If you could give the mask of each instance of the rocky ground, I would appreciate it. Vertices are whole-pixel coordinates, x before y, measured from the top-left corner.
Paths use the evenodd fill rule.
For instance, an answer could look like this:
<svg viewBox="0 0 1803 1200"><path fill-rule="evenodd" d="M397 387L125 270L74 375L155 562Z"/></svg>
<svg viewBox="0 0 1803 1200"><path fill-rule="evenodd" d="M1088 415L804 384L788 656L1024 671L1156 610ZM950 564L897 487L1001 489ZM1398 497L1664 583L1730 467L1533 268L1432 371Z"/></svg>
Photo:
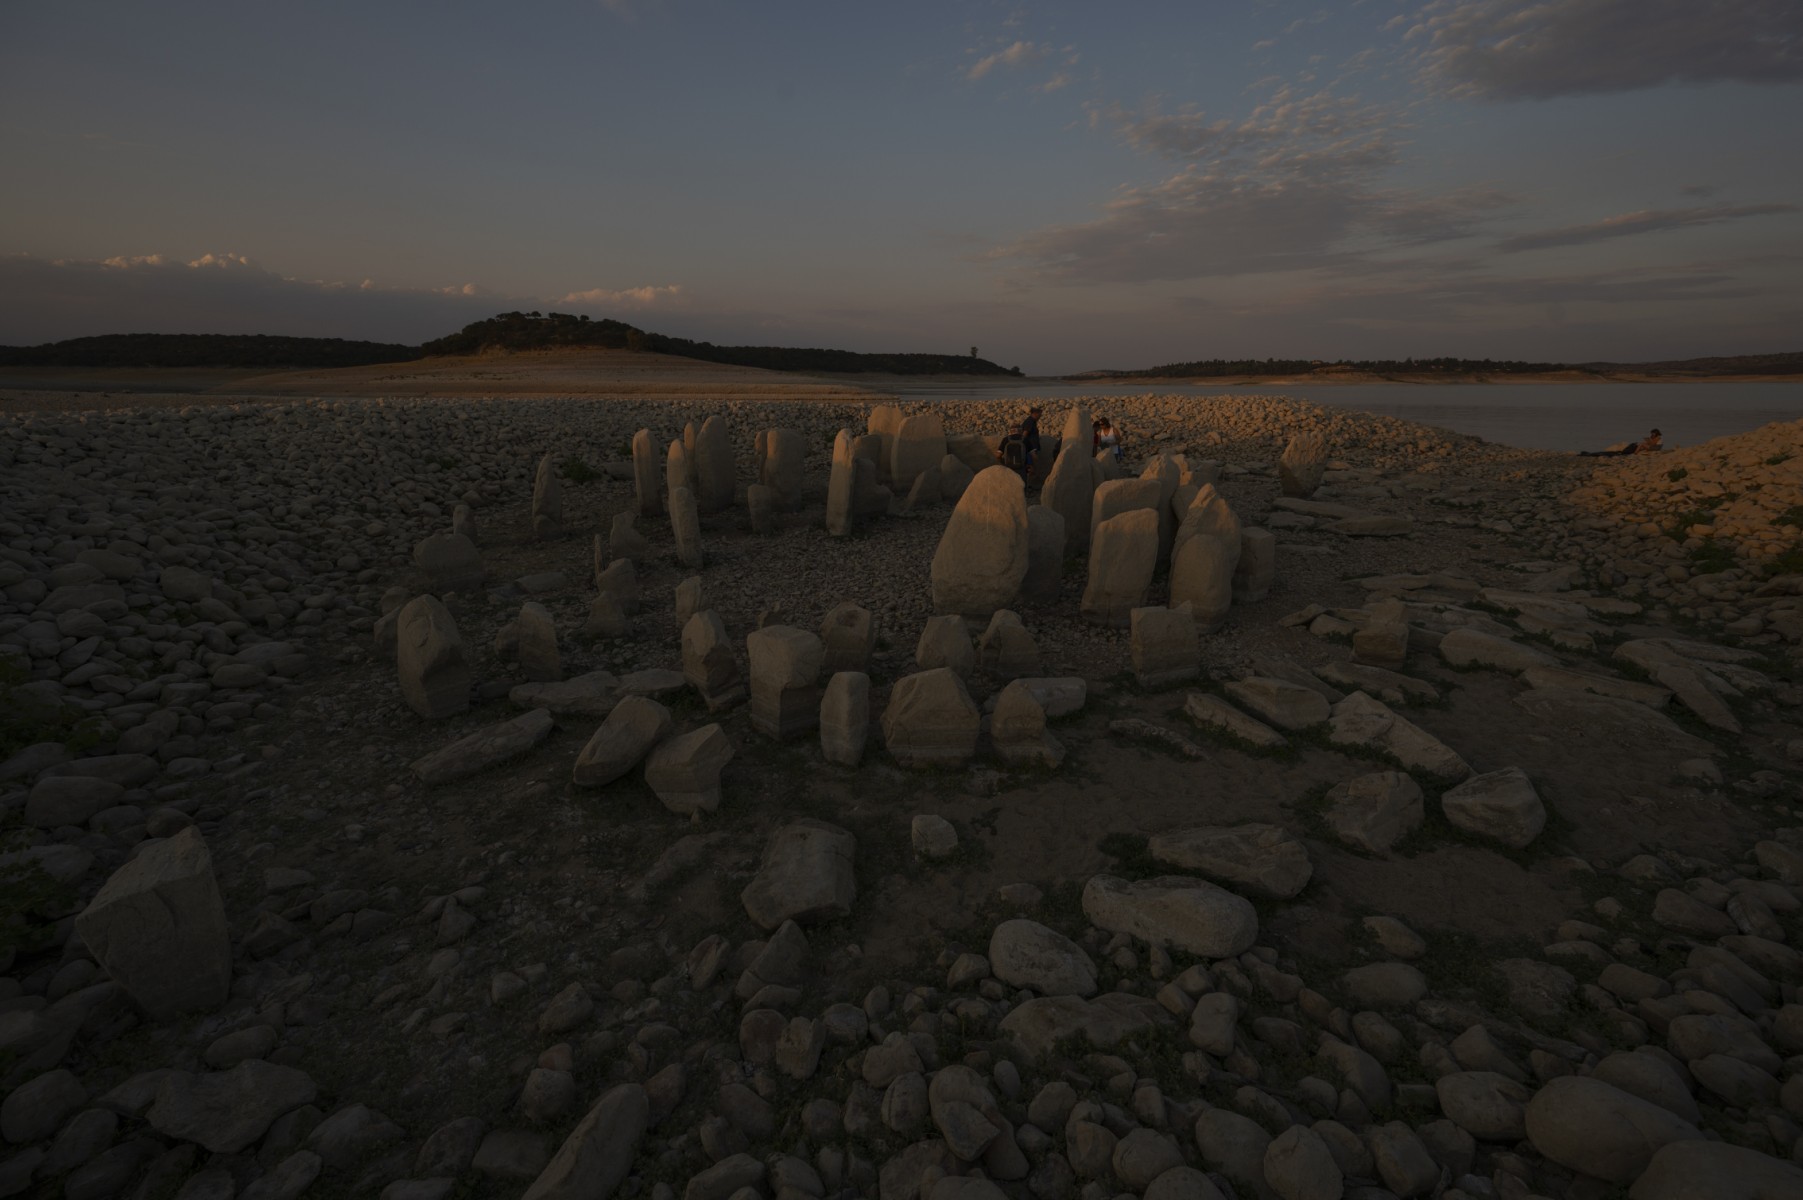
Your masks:
<svg viewBox="0 0 1803 1200"><path fill-rule="evenodd" d="M1216 487L1242 522L1276 535L1276 582L1201 641L1202 677L1162 691L1138 686L1129 633L1082 620L1086 559L1070 553L1053 597L1021 607L1059 765L1009 762L987 730L972 761L920 771L898 766L877 727L857 767L827 761L817 734L772 741L739 705L713 714L682 680L678 586L693 576L738 653L762 624L813 629L846 600L871 613L870 717L915 670L948 503L903 504L844 539L823 529L834 431L864 432L871 404L844 400L340 399L94 406L62 396L48 407L14 396L0 425L0 912L0 1197L601 1197L939 1200L1268 1197L1777 1197L1803 1194L1803 899L1799 424L1649 459L1591 460L1516 451L1398 421L1260 397L1110 399L1136 469L1164 454L1220 464ZM701 519L702 568L680 565L669 520L647 517L623 636L590 635L597 552L634 498L629 439L646 427L659 448L708 414L722 417L738 463L734 506ZM427 721L402 696L393 648L396 608L434 587L414 553L464 506L481 549L482 584L443 596L473 672L468 711ZM626 693L658 699L675 734L718 722L731 749L717 812L673 813L636 768L599 788L575 786L590 735ZM796 428L807 444L802 507L753 535L743 502L758 431ZM414 764L460 739L545 708L506 762L428 787ZM1333 460L1308 500L1282 497L1276 460L1301 430L1319 430ZM947 432L999 433L1017 405L947 401L900 406L941 415ZM523 685L545 666L518 619L527 601L549 614L563 694ZM547 453L561 480L561 537L534 536L534 473ZM117 894L150 865L152 903L122 911ZM967 686L981 704L1006 681L979 667Z"/></svg>

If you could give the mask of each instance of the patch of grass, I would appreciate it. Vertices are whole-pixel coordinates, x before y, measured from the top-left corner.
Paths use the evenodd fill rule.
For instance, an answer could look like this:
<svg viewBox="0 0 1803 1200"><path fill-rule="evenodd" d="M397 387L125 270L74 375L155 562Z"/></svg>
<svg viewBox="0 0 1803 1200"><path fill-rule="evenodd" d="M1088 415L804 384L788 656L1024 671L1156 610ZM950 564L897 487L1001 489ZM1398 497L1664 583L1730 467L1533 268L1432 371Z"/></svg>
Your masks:
<svg viewBox="0 0 1803 1200"><path fill-rule="evenodd" d="M1666 472L1666 478L1670 481L1675 483L1687 478L1689 473L1687 469L1682 467L1678 467Z"/></svg>
<svg viewBox="0 0 1803 1200"><path fill-rule="evenodd" d="M1788 551L1768 561L1762 568L1762 573L1765 578L1772 578L1786 574L1803 573L1803 546Z"/></svg>
<svg viewBox="0 0 1803 1200"><path fill-rule="evenodd" d="M574 484L581 485L603 478L603 474L595 470L579 458L572 456L562 460L559 470L563 478Z"/></svg>
<svg viewBox="0 0 1803 1200"><path fill-rule="evenodd" d="M1713 537L1703 538L1703 544L1690 552L1690 559L1693 569L1701 573L1714 573L1730 569L1738 563L1732 550Z"/></svg>
<svg viewBox="0 0 1803 1200"><path fill-rule="evenodd" d="M1772 520L1772 524L1782 526L1803 527L1803 504L1791 506Z"/></svg>
<svg viewBox="0 0 1803 1200"><path fill-rule="evenodd" d="M1772 455L1764 460L1764 464L1770 466L1775 466L1780 465L1790 460L1793 456L1787 452L1782 452Z"/></svg>

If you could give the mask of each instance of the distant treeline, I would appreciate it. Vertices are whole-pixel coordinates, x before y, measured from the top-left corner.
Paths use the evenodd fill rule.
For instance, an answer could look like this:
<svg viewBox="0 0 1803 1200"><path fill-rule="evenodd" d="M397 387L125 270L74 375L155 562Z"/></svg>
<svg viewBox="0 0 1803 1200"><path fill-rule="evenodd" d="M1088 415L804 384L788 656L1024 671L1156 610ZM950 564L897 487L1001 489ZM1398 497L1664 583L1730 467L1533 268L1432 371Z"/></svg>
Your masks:
<svg viewBox="0 0 1803 1200"><path fill-rule="evenodd" d="M1588 362L1576 364L1483 359L1475 360L1451 357L1393 360L1341 360L1335 361L1287 359L1201 360L1168 364L1143 370L1092 372L1094 376L1172 378L1201 378L1231 376L1333 374L1354 372L1377 375L1485 375L1540 374L1558 372L1666 374L1702 377L1724 375L1775 374L1803 374L1803 353L1704 358L1645 363Z"/></svg>
<svg viewBox="0 0 1803 1200"><path fill-rule="evenodd" d="M121 368L334 368L418 359L420 350L411 346L354 340L263 335L123 334L79 338L29 347L0 346L0 366L110 367Z"/></svg>
<svg viewBox="0 0 1803 1200"><path fill-rule="evenodd" d="M493 347L512 351L572 347L591 347L648 351L720 363L783 371L918 374L1019 375L1019 368L1005 368L980 357L917 353L863 353L827 349L754 346L722 346L649 332L614 320L592 320L584 315L509 312L465 326L457 333L423 344L420 351L427 356L476 354Z"/></svg>
<svg viewBox="0 0 1803 1200"><path fill-rule="evenodd" d="M1803 374L1803 352L1776 354L1702 358L1633 364L1605 363L1582 364L1584 368L1603 372L1626 371L1661 374L1705 376L1722 375L1780 375Z"/></svg>

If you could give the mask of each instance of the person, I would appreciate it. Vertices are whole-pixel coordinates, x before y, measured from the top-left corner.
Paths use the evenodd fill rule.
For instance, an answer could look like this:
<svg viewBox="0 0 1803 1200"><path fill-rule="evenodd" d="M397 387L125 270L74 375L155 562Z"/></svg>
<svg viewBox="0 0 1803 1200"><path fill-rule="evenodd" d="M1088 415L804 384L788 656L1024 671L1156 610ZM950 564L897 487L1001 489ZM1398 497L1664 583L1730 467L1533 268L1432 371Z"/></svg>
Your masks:
<svg viewBox="0 0 1803 1200"><path fill-rule="evenodd" d="M1003 438L997 452L997 458L1000 463L1024 478L1028 468L1028 452L1022 423L1016 423L1010 427L1008 434Z"/></svg>
<svg viewBox="0 0 1803 1200"><path fill-rule="evenodd" d="M1655 427L1646 438L1637 443L1630 444L1621 449L1598 451L1588 451L1580 452L1581 456L1597 457L1633 455L1639 453L1657 452L1662 450L1662 432Z"/></svg>
<svg viewBox="0 0 1803 1200"><path fill-rule="evenodd" d="M1123 461L1124 452L1121 444L1120 435L1107 417L1103 417L1095 422L1096 432L1094 441L1096 449L1109 451L1117 463Z"/></svg>
<svg viewBox="0 0 1803 1200"><path fill-rule="evenodd" d="M1038 420L1043 411L1041 406L1035 405L1029 409L1028 417L1019 425L1024 440L1026 455L1026 470L1031 472L1040 450L1041 444Z"/></svg>

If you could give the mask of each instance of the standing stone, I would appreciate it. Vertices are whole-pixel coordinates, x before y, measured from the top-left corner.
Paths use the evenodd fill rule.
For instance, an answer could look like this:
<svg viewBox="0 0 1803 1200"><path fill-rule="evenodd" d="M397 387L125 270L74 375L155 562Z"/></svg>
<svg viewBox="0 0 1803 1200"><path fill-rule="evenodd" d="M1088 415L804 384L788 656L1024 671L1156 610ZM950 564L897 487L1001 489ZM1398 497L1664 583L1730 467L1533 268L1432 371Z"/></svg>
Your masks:
<svg viewBox="0 0 1803 1200"><path fill-rule="evenodd" d="M995 613L977 645L977 664L984 670L999 679L1010 680L1033 677L1040 674L1041 664L1036 642L1015 612L1004 609Z"/></svg>
<svg viewBox="0 0 1803 1200"><path fill-rule="evenodd" d="M667 450L665 466L665 481L666 503L678 488L688 489L693 493L694 489L688 451L681 439L671 440Z"/></svg>
<svg viewBox="0 0 1803 1200"><path fill-rule="evenodd" d="M818 681L825 650L816 634L784 625L772 625L754 631L747 638L750 684L750 719L754 728L777 741L814 730L818 722L820 697Z"/></svg>
<svg viewBox="0 0 1803 1200"><path fill-rule="evenodd" d="M1095 489L1091 508L1090 539L1092 543L1100 524L1116 516L1139 509L1157 510L1163 495L1163 487L1157 479L1119 479L1105 482Z"/></svg>
<svg viewBox="0 0 1803 1200"><path fill-rule="evenodd" d="M1250 603L1262 600L1268 595L1275 580L1275 557L1276 539L1270 531L1256 527L1243 527L1241 533L1241 546L1239 560L1232 579L1233 600L1237 602Z"/></svg>
<svg viewBox="0 0 1803 1200"><path fill-rule="evenodd" d="M697 426L692 420L685 423L681 439L684 452L684 460L689 472L683 486L687 486L699 496L699 480L696 463L697 439Z"/></svg>
<svg viewBox="0 0 1803 1200"><path fill-rule="evenodd" d="M599 787L618 779L631 771L668 732L673 719L665 706L644 696L627 696L618 702L578 755L572 773L572 782L579 787Z"/></svg>
<svg viewBox="0 0 1803 1200"><path fill-rule="evenodd" d="M1122 479L1125 473L1124 467L1114 457L1111 451L1105 448L1097 452L1093 458L1095 483L1098 488L1105 483Z"/></svg>
<svg viewBox="0 0 1803 1200"><path fill-rule="evenodd" d="M463 642L451 614L435 596L418 596L402 608L396 625L396 655L399 680L404 699L418 714L429 719L441 719L469 709L471 674Z"/></svg>
<svg viewBox="0 0 1803 1200"><path fill-rule="evenodd" d="M822 671L829 674L845 671L861 672L866 670L875 647L877 635L876 623L870 611L848 600L836 606L823 619L820 636L824 649Z"/></svg>
<svg viewBox="0 0 1803 1200"><path fill-rule="evenodd" d="M936 469L947 450L942 419L934 413L906 417L895 431L890 451L890 485L895 492L905 494L912 488L917 477L928 470Z"/></svg>
<svg viewBox="0 0 1803 1200"><path fill-rule="evenodd" d="M1118 627L1128 626L1132 609L1143 606L1157 562L1159 518L1156 511L1138 508L1110 518L1097 526L1091 543L1088 576L1079 611L1086 620L1099 624Z"/></svg>
<svg viewBox="0 0 1803 1200"><path fill-rule="evenodd" d="M691 616L683 627L681 638L682 669L685 680L696 689L710 712L718 712L743 702L747 695L747 690L723 622L713 610L704 610Z"/></svg>
<svg viewBox="0 0 1803 1200"><path fill-rule="evenodd" d="M610 596L625 615L632 615L638 611L640 594L636 565L630 558L619 558L597 574L595 584L599 594Z"/></svg>
<svg viewBox="0 0 1803 1200"><path fill-rule="evenodd" d="M731 506L734 494L735 467L728 429L723 419L716 415L706 418L697 432L691 464L695 476L701 512L710 514L722 511Z"/></svg>
<svg viewBox="0 0 1803 1200"><path fill-rule="evenodd" d="M192 824L170 838L150 843L110 877L74 922L77 935L110 977L155 1020L167 1021L187 1012L213 1010L229 999L233 957L223 905L204 838Z"/></svg>
<svg viewBox="0 0 1803 1200"><path fill-rule="evenodd" d="M1139 607L1132 610L1130 618L1130 652L1137 684L1144 690L1156 690L1196 680L1200 674L1200 643L1195 621L1188 608Z"/></svg>
<svg viewBox="0 0 1803 1200"><path fill-rule="evenodd" d="M777 526L777 493L773 487L761 483L749 485L746 491L746 503L749 527L754 534L765 536L775 533Z"/></svg>
<svg viewBox="0 0 1803 1200"><path fill-rule="evenodd" d="M1046 713L1033 693L1025 683L1017 679L1004 688L997 700L990 724L992 744L998 757L1007 763L1036 765L1055 768L1061 764L1065 755L1065 748L1046 731Z"/></svg>
<svg viewBox="0 0 1803 1200"><path fill-rule="evenodd" d="M413 562L426 574L429 588L441 593L476 591L482 587L484 568L480 553L472 540L462 534L453 532L449 534L434 534L421 541L414 550Z"/></svg>
<svg viewBox="0 0 1803 1200"><path fill-rule="evenodd" d="M459 503L453 508L452 525L452 532L467 538L472 544L479 545L478 524L472 508L466 503Z"/></svg>
<svg viewBox="0 0 1803 1200"><path fill-rule="evenodd" d="M548 453L539 461L535 479L532 504L532 517L535 536L541 540L555 539L562 536L563 509L558 468L552 454Z"/></svg>
<svg viewBox="0 0 1803 1200"><path fill-rule="evenodd" d="M555 620L548 609L538 602L528 601L522 605L516 622L518 634L518 661L527 679L534 682L557 682L563 677Z"/></svg>
<svg viewBox="0 0 1803 1200"><path fill-rule="evenodd" d="M1159 487L1158 501L1155 506L1159 516L1159 565L1168 565L1172 551L1175 532L1180 514L1173 511L1173 503L1181 478L1181 468L1169 453L1160 453L1151 460L1142 472L1141 479L1156 482Z"/></svg>
<svg viewBox="0 0 1803 1200"><path fill-rule="evenodd" d="M940 486L938 467L934 465L916 474L908 490L903 507L905 511L912 512L936 504L939 498Z"/></svg>
<svg viewBox="0 0 1803 1200"><path fill-rule="evenodd" d="M667 809L681 815L718 811L721 797L720 774L733 756L733 748L721 725L716 723L664 741L647 757L644 779Z"/></svg>
<svg viewBox="0 0 1803 1200"><path fill-rule="evenodd" d="M975 476L975 471L955 454L947 453L941 460L939 466L939 496L941 500L955 504L962 496Z"/></svg>
<svg viewBox="0 0 1803 1200"><path fill-rule="evenodd" d="M897 762L906 767L962 766L973 757L981 726L981 714L960 678L948 668L937 668L904 677L895 684L881 720L886 746Z"/></svg>
<svg viewBox="0 0 1803 1200"><path fill-rule="evenodd" d="M1028 568L1020 587L1021 600L1033 603L1052 603L1058 599L1062 583L1067 525L1059 512L1043 504L1028 507Z"/></svg>
<svg viewBox="0 0 1803 1200"><path fill-rule="evenodd" d="M807 440L802 433L794 429L780 428L768 431L766 438L766 456L761 481L774 489L778 509L782 511L794 511L801 508Z"/></svg>
<svg viewBox="0 0 1803 1200"><path fill-rule="evenodd" d="M1318 431L1304 431L1291 438L1278 463L1281 489L1284 496L1302 498L1310 497L1322 482L1327 458L1324 436Z"/></svg>
<svg viewBox="0 0 1803 1200"><path fill-rule="evenodd" d="M888 515L893 499L891 490L877 482L877 469L874 461L858 455L854 458L853 509L857 519L861 521Z"/></svg>
<svg viewBox="0 0 1803 1200"><path fill-rule="evenodd" d="M633 437L631 447L632 453L637 514L649 517L660 516L663 511L663 489L658 478L656 457L652 435L648 429L640 429Z"/></svg>
<svg viewBox="0 0 1803 1200"><path fill-rule="evenodd" d="M650 554L649 542L636 529L636 513L628 510L615 515L612 521L608 542L608 552L614 559L625 559L637 562L645 560Z"/></svg>
<svg viewBox="0 0 1803 1200"><path fill-rule="evenodd" d="M870 708L869 701L870 681L868 675L858 671L845 670L833 674L824 692L819 717L822 752L827 761L849 767L858 767L868 741Z"/></svg>
<svg viewBox="0 0 1803 1200"><path fill-rule="evenodd" d="M893 484L890 472L892 450L896 436L905 420L899 408L893 405L881 405L871 410L867 423L867 435L877 438L876 454L873 459L877 467L879 481L886 484Z"/></svg>
<svg viewBox="0 0 1803 1200"><path fill-rule="evenodd" d="M1074 449L1079 460L1087 462L1094 442L1094 422L1090 412L1084 405L1076 404L1067 414L1060 431L1061 458L1063 450Z"/></svg>
<svg viewBox="0 0 1803 1200"><path fill-rule="evenodd" d="M630 620L614 595L603 592L598 594L591 603L590 611L584 623L582 632L587 637L610 640L625 637L630 630Z"/></svg>
<svg viewBox="0 0 1803 1200"><path fill-rule="evenodd" d="M829 478L825 519L825 526L829 534L837 537L849 535L855 529L856 519L855 499L856 465L852 438L848 429L840 428L835 437Z"/></svg>
<svg viewBox="0 0 1803 1200"><path fill-rule="evenodd" d="M1242 532L1237 518L1211 485L1204 485L1198 492L1176 534L1170 581L1171 605L1190 604L1200 632L1212 633L1224 624L1232 604L1233 582L1241 550Z"/></svg>
<svg viewBox="0 0 1803 1200"><path fill-rule="evenodd" d="M1089 433L1085 431L1080 442L1071 440L1067 432L1062 451L1054 462L1041 492L1041 504L1058 512L1063 519L1066 537L1074 548L1081 549L1088 546L1092 524L1092 509L1095 489L1093 461L1083 450L1089 443Z"/></svg>
<svg viewBox="0 0 1803 1200"><path fill-rule="evenodd" d="M675 615L679 625L685 625L694 614L706 608L704 598L702 581L699 576L691 576L680 582L674 592Z"/></svg>
<svg viewBox="0 0 1803 1200"><path fill-rule="evenodd" d="M999 464L978 474L950 517L932 560L931 575L935 613L985 617L1013 602L1028 568L1028 521L1024 487L1018 475Z"/></svg>
<svg viewBox="0 0 1803 1200"><path fill-rule="evenodd" d="M672 490L669 497L670 513L678 564L691 569L701 568L703 561L698 512L693 493L686 487L679 487Z"/></svg>
<svg viewBox="0 0 1803 1200"><path fill-rule="evenodd" d="M923 671L941 667L949 668L962 678L968 678L976 664L976 652L963 619L955 615L929 617L917 645L915 660L917 666Z"/></svg>

